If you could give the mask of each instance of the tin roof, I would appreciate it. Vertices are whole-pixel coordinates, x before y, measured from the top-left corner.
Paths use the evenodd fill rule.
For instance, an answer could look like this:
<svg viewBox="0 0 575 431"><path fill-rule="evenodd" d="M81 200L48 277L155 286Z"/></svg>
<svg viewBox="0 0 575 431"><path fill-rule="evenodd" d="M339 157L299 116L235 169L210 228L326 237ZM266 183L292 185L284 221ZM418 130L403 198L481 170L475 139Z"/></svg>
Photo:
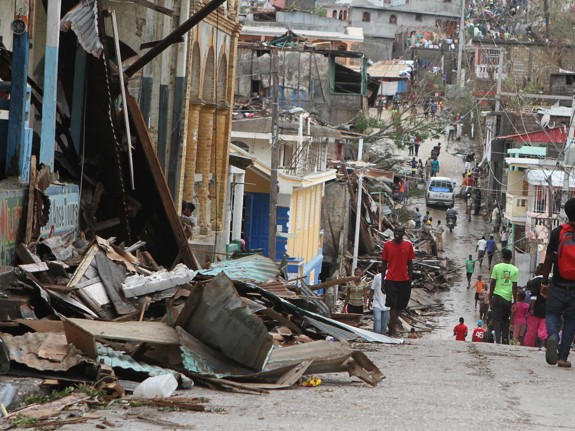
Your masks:
<svg viewBox="0 0 575 431"><path fill-rule="evenodd" d="M567 132L566 128L562 127L557 127L529 133L516 134L503 136L499 136L498 139L507 139L527 143L537 142L538 143L564 143L567 137Z"/></svg>
<svg viewBox="0 0 575 431"><path fill-rule="evenodd" d="M61 20L60 25L62 31L67 31L71 28L76 35L80 44L85 51L99 58L104 50L98 33L97 22L97 3L93 0L84 0L69 11Z"/></svg>
<svg viewBox="0 0 575 431"><path fill-rule="evenodd" d="M269 258L259 255L251 255L239 259L229 260L213 263L209 269L199 271L200 274L207 276L215 276L223 271L227 276L233 280L244 281L252 281L258 283L264 283L275 278L279 272L277 265Z"/></svg>
<svg viewBox="0 0 575 431"><path fill-rule="evenodd" d="M412 68L405 60L384 60L376 63L369 67L367 71L370 76L376 78L388 78L409 79Z"/></svg>

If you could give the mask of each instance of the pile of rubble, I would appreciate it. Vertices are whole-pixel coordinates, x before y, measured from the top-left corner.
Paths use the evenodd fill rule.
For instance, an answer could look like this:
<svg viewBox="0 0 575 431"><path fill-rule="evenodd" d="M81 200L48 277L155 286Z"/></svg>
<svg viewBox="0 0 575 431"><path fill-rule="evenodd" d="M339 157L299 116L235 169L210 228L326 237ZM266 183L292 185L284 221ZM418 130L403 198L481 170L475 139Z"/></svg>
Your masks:
<svg viewBox="0 0 575 431"><path fill-rule="evenodd" d="M416 254L414 268L411 298L407 309L401 313L400 322L405 332L409 332L413 327L416 332L428 332L432 330L428 317L436 315L443 305L438 296L439 292L447 291L459 277L458 268L449 258L438 258L434 236L421 229L407 228L405 237L413 243ZM377 270L377 265L380 261L384 242L393 238L393 230L397 225L407 226L412 218L404 206L394 202L391 189L380 179L391 177L380 173L375 169L371 169L365 174L362 193L358 266L369 276L374 276ZM350 196L350 202L357 202L356 193L359 183L355 174L349 174L345 168L340 170L340 178L346 179ZM348 267L347 274L351 273L351 254L346 253ZM373 197L375 190L379 196L379 203ZM352 205L352 215L355 219L356 208Z"/></svg>
<svg viewBox="0 0 575 431"><path fill-rule="evenodd" d="M133 390L150 376L172 374L181 387L188 388L195 383L232 391L263 393L296 385L307 375L345 372L375 387L385 376L364 354L350 347L348 341L361 340L370 342L399 343L403 341L376 334L332 319L328 308L318 295L304 285L300 287L288 283L280 275L280 269L268 258L257 255L212 264L210 268L196 271L180 264L169 270L158 267L142 242L126 247L99 237L90 243L83 241L69 242L57 237L40 242L33 251L22 243L16 248L22 264L14 268L5 268L0 277L0 370L3 374L40 378L55 385L84 384L118 397ZM28 409L12 414L27 415Z"/></svg>

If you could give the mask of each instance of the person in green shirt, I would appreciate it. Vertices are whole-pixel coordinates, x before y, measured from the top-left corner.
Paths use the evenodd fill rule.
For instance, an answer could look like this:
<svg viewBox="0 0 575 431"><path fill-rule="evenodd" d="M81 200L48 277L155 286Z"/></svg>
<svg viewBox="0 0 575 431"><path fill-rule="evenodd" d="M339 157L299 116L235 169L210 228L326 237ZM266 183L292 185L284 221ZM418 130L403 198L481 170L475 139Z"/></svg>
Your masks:
<svg viewBox="0 0 575 431"><path fill-rule="evenodd" d="M475 264L475 260L473 259L471 253L468 258L465 262L466 272L467 279L468 283L467 289L469 289L473 273L474 273Z"/></svg>
<svg viewBox="0 0 575 431"><path fill-rule="evenodd" d="M508 249L503 249L502 254L503 262L494 266L491 274L490 293L490 301L495 332L495 342L499 344L509 344L509 321L512 309L517 298L517 284L519 272L517 267L510 263L512 258L512 251Z"/></svg>

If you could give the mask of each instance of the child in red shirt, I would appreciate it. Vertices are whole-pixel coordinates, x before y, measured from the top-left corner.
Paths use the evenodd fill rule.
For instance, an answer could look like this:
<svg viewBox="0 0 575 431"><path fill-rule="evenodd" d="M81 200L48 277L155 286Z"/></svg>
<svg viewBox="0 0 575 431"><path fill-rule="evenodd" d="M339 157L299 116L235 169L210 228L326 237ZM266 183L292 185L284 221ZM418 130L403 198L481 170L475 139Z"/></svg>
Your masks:
<svg viewBox="0 0 575 431"><path fill-rule="evenodd" d="M524 302L525 298L525 292L521 290L517 294L517 302L513 306L514 316L513 335L513 339L521 345L523 345L523 337L525 333L527 326L527 318L528 314L529 304Z"/></svg>
<svg viewBox="0 0 575 431"><path fill-rule="evenodd" d="M466 325L464 323L464 318L460 316L459 320L459 324L454 327L453 334L456 338L454 339L457 341L465 341L468 333L468 329Z"/></svg>
<svg viewBox="0 0 575 431"><path fill-rule="evenodd" d="M474 329L473 333L472 334L472 342L482 342L484 337L485 329L484 330L482 326L484 321L480 320L479 320L477 324L478 327Z"/></svg>

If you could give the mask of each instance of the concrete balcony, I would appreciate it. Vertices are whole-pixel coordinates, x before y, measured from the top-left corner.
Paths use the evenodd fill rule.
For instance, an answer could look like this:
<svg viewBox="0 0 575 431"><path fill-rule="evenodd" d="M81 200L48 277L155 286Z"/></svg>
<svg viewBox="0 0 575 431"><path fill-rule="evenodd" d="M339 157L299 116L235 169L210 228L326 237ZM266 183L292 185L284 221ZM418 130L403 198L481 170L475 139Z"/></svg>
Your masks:
<svg viewBox="0 0 575 431"><path fill-rule="evenodd" d="M526 215L528 197L525 195L515 195L508 193L506 195L506 202L504 214L504 217L514 223L525 223L527 219L527 213Z"/></svg>

